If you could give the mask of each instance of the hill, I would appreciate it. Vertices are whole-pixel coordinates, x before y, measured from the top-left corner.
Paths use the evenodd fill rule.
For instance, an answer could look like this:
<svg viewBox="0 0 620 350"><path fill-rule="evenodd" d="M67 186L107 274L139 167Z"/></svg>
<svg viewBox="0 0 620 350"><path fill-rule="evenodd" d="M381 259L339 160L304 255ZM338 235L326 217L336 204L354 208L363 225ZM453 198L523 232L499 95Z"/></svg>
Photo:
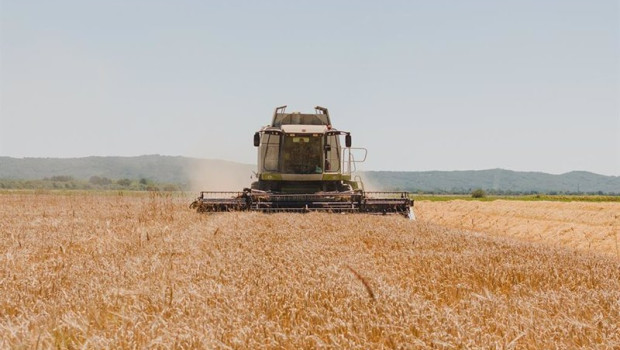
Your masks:
<svg viewBox="0 0 620 350"><path fill-rule="evenodd" d="M488 170L466 171L441 171L407 172L371 171L363 173L366 181L383 190L405 190L414 192L457 193L470 193L473 189L480 188L491 192L502 193L529 193L533 192L544 193L591 193L620 194L620 176L606 176L583 171L575 171L559 175L550 174L539 172L520 172L501 169L492 169Z"/></svg>
<svg viewBox="0 0 620 350"><path fill-rule="evenodd" d="M59 176L70 176L77 179L88 179L93 176L105 177L112 179L148 179L156 182L178 184L185 188L209 190L238 190L249 185L255 165L237 163L220 160L201 159L176 156L146 155L135 157L95 157L73 158L22 158L0 157L0 179L34 180ZM581 171L576 171L558 175L535 172L521 172L499 169L472 171L435 171L413 172L369 171L361 173L368 188L379 190L405 190L415 192L454 193L468 193L477 188L497 193L591 193L620 194L620 176L607 176Z"/></svg>
<svg viewBox="0 0 620 350"><path fill-rule="evenodd" d="M22 158L0 157L0 179L34 180L59 176L70 176L77 179L88 179L93 176L105 177L111 179L139 179L144 178L156 182L178 184L185 188L192 188L210 190L225 190L238 189L249 185L252 172L256 166L219 160L201 159L176 156L145 155L134 157L101 157L67 158Z"/></svg>

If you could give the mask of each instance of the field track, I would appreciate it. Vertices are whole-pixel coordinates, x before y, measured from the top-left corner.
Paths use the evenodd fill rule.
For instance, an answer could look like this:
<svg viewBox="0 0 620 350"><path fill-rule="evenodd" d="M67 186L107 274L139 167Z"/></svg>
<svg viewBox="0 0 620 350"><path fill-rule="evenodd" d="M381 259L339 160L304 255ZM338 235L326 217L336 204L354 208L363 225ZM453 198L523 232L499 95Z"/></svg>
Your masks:
<svg viewBox="0 0 620 350"><path fill-rule="evenodd" d="M590 249L514 239L519 234L486 234L483 226L473 226L475 233L449 227L432 214L430 203L419 203L417 223L396 216L230 213L199 215L187 209L188 200L157 195L37 194L0 194L0 348L287 348L519 348L589 348L611 349L620 347L620 261L611 250L599 254Z"/></svg>

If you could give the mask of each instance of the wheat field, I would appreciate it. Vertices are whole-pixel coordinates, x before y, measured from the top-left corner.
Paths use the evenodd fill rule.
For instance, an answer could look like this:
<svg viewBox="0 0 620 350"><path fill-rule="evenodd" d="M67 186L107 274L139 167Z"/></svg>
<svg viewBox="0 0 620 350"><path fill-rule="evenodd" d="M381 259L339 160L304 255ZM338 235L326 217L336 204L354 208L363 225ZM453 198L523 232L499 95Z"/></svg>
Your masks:
<svg viewBox="0 0 620 350"><path fill-rule="evenodd" d="M225 349L302 348L430 348L437 349L488 348L525 349L556 348L612 349L620 347L620 260L612 255L443 227L423 217L414 222L395 216L320 214L275 214L245 213L197 214L187 208L189 199L158 195L7 193L0 195L0 348L118 349L123 348L221 348Z"/></svg>
<svg viewBox="0 0 620 350"><path fill-rule="evenodd" d="M589 252L607 254L620 258L620 202L563 202L499 200L487 202L475 201L454 200L445 202L424 201L417 203L418 215L422 220L453 228L476 232L483 232L490 235L501 236L571 248Z"/></svg>

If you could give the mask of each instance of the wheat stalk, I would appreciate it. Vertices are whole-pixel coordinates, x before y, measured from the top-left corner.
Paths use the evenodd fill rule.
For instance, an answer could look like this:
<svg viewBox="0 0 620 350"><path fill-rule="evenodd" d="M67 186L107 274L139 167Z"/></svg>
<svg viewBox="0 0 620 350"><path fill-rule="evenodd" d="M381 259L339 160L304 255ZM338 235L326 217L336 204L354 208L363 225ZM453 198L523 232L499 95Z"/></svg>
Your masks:
<svg viewBox="0 0 620 350"><path fill-rule="evenodd" d="M346 265L347 268L354 274L356 278L360 280L364 286L370 298L374 301L376 300L375 295L369 283L366 278L365 278L350 266Z"/></svg>

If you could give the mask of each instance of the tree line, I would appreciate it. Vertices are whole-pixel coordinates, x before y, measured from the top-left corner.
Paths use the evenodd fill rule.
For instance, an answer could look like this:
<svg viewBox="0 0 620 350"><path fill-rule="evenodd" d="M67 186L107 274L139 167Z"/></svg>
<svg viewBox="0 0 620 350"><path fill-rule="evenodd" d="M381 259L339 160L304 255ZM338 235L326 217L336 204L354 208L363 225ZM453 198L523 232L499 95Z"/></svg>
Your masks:
<svg viewBox="0 0 620 350"><path fill-rule="evenodd" d="M65 175L59 175L36 180L0 179L0 189L37 189L80 190L118 190L141 191L179 191L188 190L189 184L158 183L147 178L132 179L128 178L112 179L106 177L94 175L87 179L77 179L71 176Z"/></svg>

